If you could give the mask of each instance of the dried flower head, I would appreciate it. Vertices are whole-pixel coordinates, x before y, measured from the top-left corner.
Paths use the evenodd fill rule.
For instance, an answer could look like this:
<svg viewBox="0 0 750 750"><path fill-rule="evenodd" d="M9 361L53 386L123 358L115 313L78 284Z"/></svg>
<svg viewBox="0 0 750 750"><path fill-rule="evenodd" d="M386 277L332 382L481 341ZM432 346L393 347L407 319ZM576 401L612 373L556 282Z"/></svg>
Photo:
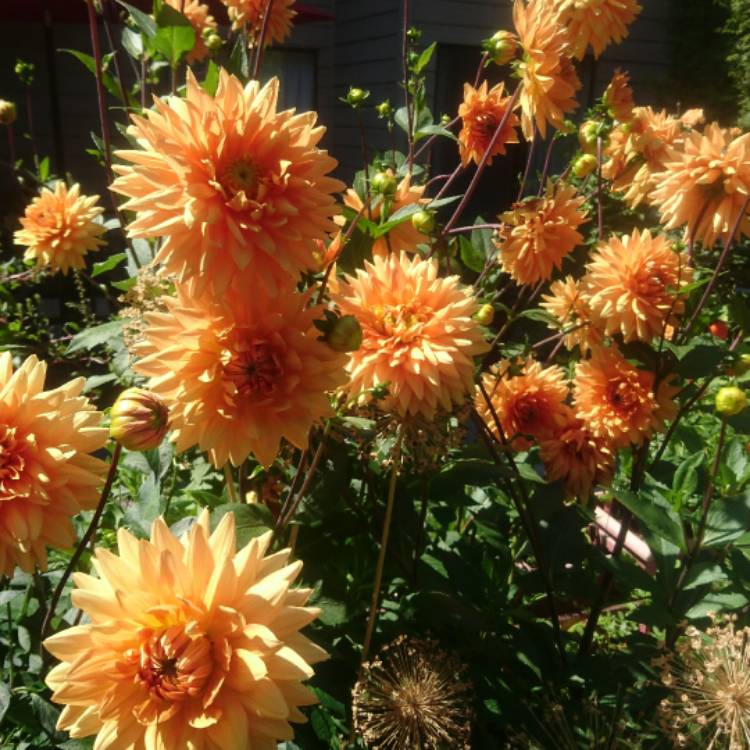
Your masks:
<svg viewBox="0 0 750 750"><path fill-rule="evenodd" d="M662 684L670 693L660 704L659 717L662 728L678 747L698 747L716 750L743 750L750 747L750 628L735 626L736 617L711 615L712 625L702 632L693 627L688 627L683 638L677 642L674 653L655 660L655 666L659 667Z"/></svg>
<svg viewBox="0 0 750 750"><path fill-rule="evenodd" d="M92 558L98 577L76 572L72 602L88 616L90 622L63 630L45 641L45 648L61 662L46 676L55 702L65 705L57 724L75 739L95 735L96 750L174 750L190 748L238 750L275 750L278 740L292 740L295 734L289 723L306 721L298 707L315 703L315 695L301 683L313 675L311 665L326 658L326 653L299 632L321 612L305 605L313 590L290 588L302 568L302 561L289 563L290 549L267 555L272 533L255 538L237 552L234 513L227 513L211 534L208 513L205 509L190 530L177 539L160 517L152 526L150 540L138 540L121 527L117 532L118 555L99 547Z"/></svg>
<svg viewBox="0 0 750 750"><path fill-rule="evenodd" d="M233 31L239 31L246 27L248 32L250 45L257 45L261 33L264 15L269 5L268 0L220 0L227 8ZM297 13L293 8L295 0L275 0L270 7L271 13L268 23L267 35L264 41L264 47L272 43L281 44L291 33L293 21Z"/></svg>
<svg viewBox="0 0 750 750"><path fill-rule="evenodd" d="M219 294L234 280L262 285L273 294L284 288L305 269L316 270L315 239L323 239L337 228L332 220L335 210L333 194L344 186L327 175L337 162L316 146L325 131L315 125L315 113L276 112L279 83L275 78L262 87L254 80L245 86L222 68L215 98L205 92L192 74L188 72L186 98L158 99L144 117L134 116L129 132L142 148L119 152L119 156L133 164L113 167L120 176L111 187L130 199L122 207L137 214L127 231L131 237L163 237L156 261L182 281L195 278L200 289L209 285Z"/></svg>
<svg viewBox="0 0 750 750"><path fill-rule="evenodd" d="M102 237L105 232L104 226L95 220L104 210L97 205L98 196L82 196L78 183L68 189L64 182L58 181L52 190L45 188L27 207L21 221L22 229L16 231L14 238L16 244L27 247L23 259L35 261L38 268L47 268L67 274L69 270L85 268L85 256L89 251L93 251L106 244Z"/></svg>
<svg viewBox="0 0 750 750"><path fill-rule="evenodd" d="M464 83L464 98L457 113L462 120L462 128L458 136L461 161L464 168L472 161L479 164L487 150L500 124L508 111L512 97L504 95L505 91L504 83L500 83L489 89L486 80L477 89L468 83ZM514 113L509 113L501 132L496 140L487 162L491 164L494 156L506 154L507 143L518 143L518 136L516 130L520 122Z"/></svg>
<svg viewBox="0 0 750 750"><path fill-rule="evenodd" d="M205 59L210 53L203 37L212 31L216 31L218 27L216 20L210 14L208 5L196 0L165 0L166 4L179 11L188 19L195 31L196 40L192 50L188 54L186 58L187 63L199 62Z"/></svg>
<svg viewBox="0 0 750 750"><path fill-rule="evenodd" d="M564 346L569 350L578 345L582 354L587 353L590 349L601 344L603 336L602 331L593 323L591 311L583 294L580 283L571 276L567 276L562 280L555 281L550 286L550 294L543 295L540 306L552 315L555 319L556 328L566 332L563 337Z"/></svg>
<svg viewBox="0 0 750 750"><path fill-rule="evenodd" d="M472 714L471 707L472 688L465 678L465 667L454 655L443 651L435 641L401 636L381 650L375 659L364 665L363 671L353 690L352 708L355 730L364 740L368 748L387 750L436 750L447 747L457 750L469 750Z"/></svg>
<svg viewBox="0 0 750 750"><path fill-rule="evenodd" d="M544 197L530 199L514 204L511 210L501 215L503 224L496 237L496 245L499 251L499 261L504 271L520 284L533 284L550 278L554 269L560 270L563 259L583 240L583 236L577 231L579 226L587 221L587 214L582 208L586 198L576 195L575 187L559 183L555 186L549 181Z"/></svg>
<svg viewBox="0 0 750 750"><path fill-rule="evenodd" d="M166 307L164 299L174 292L174 284L168 279L158 273L153 264L148 264L140 268L134 278L134 282L129 288L119 299L123 306L119 313L119 317L124 321L123 334L125 343L128 349L132 354L134 346L143 338L143 333L147 327L145 316L148 312L165 311Z"/></svg>

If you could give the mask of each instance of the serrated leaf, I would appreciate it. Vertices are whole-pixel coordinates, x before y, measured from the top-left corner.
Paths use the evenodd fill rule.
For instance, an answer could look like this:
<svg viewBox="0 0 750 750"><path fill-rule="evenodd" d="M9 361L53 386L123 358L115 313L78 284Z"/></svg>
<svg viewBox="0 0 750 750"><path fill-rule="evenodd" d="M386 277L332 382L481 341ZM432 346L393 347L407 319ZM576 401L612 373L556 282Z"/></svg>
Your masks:
<svg viewBox="0 0 750 750"><path fill-rule="evenodd" d="M114 269L127 259L127 253L123 252L121 253L117 253L112 255L105 260L100 262L94 263L91 276L93 278Z"/></svg>
<svg viewBox="0 0 750 750"><path fill-rule="evenodd" d="M171 67L175 68L184 55L192 50L196 41L196 32L189 20L181 13L165 3L158 11L155 19L158 31L150 42L151 47L162 55L169 63Z"/></svg>
<svg viewBox="0 0 750 750"><path fill-rule="evenodd" d="M481 273L484 268L486 262L486 258L482 252L476 247L464 236L460 236L459 241L460 257L463 264L469 269L477 273Z"/></svg>
<svg viewBox="0 0 750 750"><path fill-rule="evenodd" d="M429 63L437 46L437 42L434 42L423 50L418 59L414 67L415 74L420 74Z"/></svg>
<svg viewBox="0 0 750 750"><path fill-rule="evenodd" d="M106 71L101 70L102 79L102 83L107 92L115 98L122 101L122 93L114 77ZM93 57L77 50L69 49L63 49L59 51L65 52L73 56L81 62L92 74L96 75L96 62Z"/></svg>
<svg viewBox="0 0 750 750"><path fill-rule="evenodd" d="M113 338L121 338L124 322L121 320L115 320L85 329L73 337L66 351L67 355L82 350L89 350L94 348L111 342Z"/></svg>
<svg viewBox="0 0 750 750"><path fill-rule="evenodd" d="M703 547L709 547L723 546L741 537L750 526L750 490L741 494L726 498L715 498L712 504L707 519Z"/></svg>
<svg viewBox="0 0 750 750"><path fill-rule="evenodd" d="M685 545L681 521L670 505L654 493L650 493L647 497L645 492L635 493L625 490L618 490L612 493L623 506L629 510L643 523L645 531L650 535L654 534L666 540L684 551Z"/></svg>
<svg viewBox="0 0 750 750"><path fill-rule="evenodd" d="M117 0L118 3L126 9L137 26L147 39L151 39L156 35L157 31L156 23L152 17L137 8L122 0Z"/></svg>
<svg viewBox="0 0 750 750"><path fill-rule="evenodd" d="M260 504L228 503L216 507L211 514L211 524L213 529L227 513L234 513L235 519L238 547L242 547L253 538L261 535L273 527L274 523L273 515L267 506Z"/></svg>

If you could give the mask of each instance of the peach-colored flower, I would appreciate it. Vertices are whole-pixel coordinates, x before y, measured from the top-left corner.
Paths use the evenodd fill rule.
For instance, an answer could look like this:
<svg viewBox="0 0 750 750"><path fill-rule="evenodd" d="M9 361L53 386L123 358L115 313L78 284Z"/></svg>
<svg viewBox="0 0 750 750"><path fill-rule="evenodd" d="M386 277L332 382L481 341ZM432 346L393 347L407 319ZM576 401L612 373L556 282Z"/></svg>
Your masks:
<svg viewBox="0 0 750 750"><path fill-rule="evenodd" d="M108 431L101 427L101 415L81 393L85 378L78 378L52 390L43 390L47 365L31 355L14 373L11 352L2 352L0 356L0 575L11 575L16 565L31 573L35 565L44 571L47 563L46 547L71 548L77 537L70 519L83 510L95 507L107 465L90 454L106 445Z"/></svg>
<svg viewBox="0 0 750 750"><path fill-rule="evenodd" d="M613 118L621 122L629 122L632 118L634 107L633 91L629 84L629 73L621 71L617 69L606 89L603 96L603 101Z"/></svg>
<svg viewBox="0 0 750 750"><path fill-rule="evenodd" d="M35 261L38 268L49 267L53 272L60 271L66 275L69 269L85 268L85 255L106 244L102 237L105 231L104 226L94 220L104 211L97 205L98 197L81 195L78 183L68 190L64 182L58 181L52 190L45 188L27 207L21 221L22 228L16 231L14 238L16 244L27 247L23 259Z"/></svg>
<svg viewBox="0 0 750 750"><path fill-rule="evenodd" d="M501 360L491 371L484 374L482 383L494 410L493 414L484 395L478 390L475 401L476 410L490 430L500 439L495 419L496 415L503 430L503 436L515 450L523 450L532 444L527 438L546 439L557 433L572 417L571 408L564 403L570 393L565 373L557 364L545 368L538 362L530 358L524 362L515 363Z"/></svg>
<svg viewBox="0 0 750 750"><path fill-rule="evenodd" d="M608 440L614 447L622 447L629 444L639 444L663 428L666 420L673 419L678 409L673 399L678 389L674 387L666 380L662 380L654 394L654 374L631 365L615 348L600 348L594 351L591 359L578 362L574 384L574 407L576 414L594 436Z"/></svg>
<svg viewBox="0 0 750 750"><path fill-rule="evenodd" d="M464 98L457 113L462 120L462 128L458 137L462 165L466 167L472 160L478 165L486 152L500 124L509 108L512 96L504 96L505 90L504 83L499 83L488 90L488 84L486 80L477 89L468 83L464 83ZM505 154L507 143L518 143L518 136L516 130L520 122L514 113L510 113L503 128L494 145L487 164L491 164L494 156Z"/></svg>
<svg viewBox="0 0 750 750"><path fill-rule="evenodd" d="M226 513L212 534L209 530L209 513L205 509L183 538L176 538L160 517L152 526L150 540L138 540L121 527L118 531L118 555L99 547L92 558L98 577L76 572L72 602L87 615L89 622L59 632L43 642L47 650L61 661L47 676L53 701L65 705L57 724L73 738L94 736L97 750L175 750L191 748L206 750L276 750L278 740L293 740L294 732L289 723L306 721L299 707L316 703L315 695L301 683L314 674L310 665L325 659L327 654L299 631L318 616L319 609L305 606L313 590L290 588L302 566L301 560L289 564L290 549L266 556L272 533L254 538L237 553L234 514Z"/></svg>
<svg viewBox="0 0 750 750"><path fill-rule="evenodd" d="M566 348L570 350L578 345L582 354L587 353L592 348L601 344L603 336L601 329L593 323L591 311L579 283L571 275L562 280L557 280L550 285L550 294L543 296L541 306L556 319L556 327L563 331L570 331L563 336L563 342Z"/></svg>
<svg viewBox="0 0 750 750"><path fill-rule="evenodd" d="M515 0L513 12L515 26L524 52L523 58L518 66L521 82L520 104L522 111L521 124L525 138L530 141L534 134L534 125L539 131L542 138L546 137L547 122L558 129L564 125L564 115L578 107L574 95L582 87L570 58L571 51L565 26L560 23L558 15L549 0Z"/></svg>
<svg viewBox="0 0 750 750"><path fill-rule="evenodd" d="M702 133L694 131L688 133L681 149L670 149L663 171L654 176L659 185L652 193L652 201L658 207L667 230L685 226L687 236L693 236L707 246L711 246L719 239L725 239L744 207L750 192L750 133L739 135L712 122ZM740 233L750 236L750 221L746 213L740 225Z"/></svg>
<svg viewBox="0 0 750 750"><path fill-rule="evenodd" d="M113 169L121 175L112 185L112 189L129 197L123 208L137 213L128 230L131 237L163 237L156 260L182 281L195 277L200 289L210 284L218 294L234 280L262 285L275 294L303 271L315 268L315 239L322 239L337 228L332 220L336 208L332 194L344 186L327 175L337 162L316 146L323 134L323 128L315 126L315 113L276 112L279 82L274 78L262 88L253 80L244 88L239 80L222 69L215 98L208 95L188 71L186 99L158 99L144 117L135 116L129 131L142 149L117 152L133 165L116 165Z"/></svg>
<svg viewBox="0 0 750 750"><path fill-rule="evenodd" d="M167 313L148 313L144 341L134 347L141 358L135 365L136 371L150 377L149 389L164 399L169 408L173 439L179 452L196 445L207 452L215 466L222 467L229 459L236 467L252 452L262 465L269 466L276 457L282 437L301 448L306 448L309 429L316 420L332 414L328 392L345 383L344 358L319 340L313 321L323 315L320 307L307 307L310 294L300 294L291 289L272 298L260 284L251 291L231 289L220 298L208 293L197 294L195 282L177 286L176 297L165 299Z"/></svg>
<svg viewBox="0 0 750 750"><path fill-rule="evenodd" d="M583 236L577 231L579 226L587 220L586 212L582 208L586 198L576 195L575 187L559 183L555 186L549 181L544 197L528 199L514 204L511 210L501 215L503 224L495 239L499 254L499 261L504 271L520 284L532 284L550 278L554 269L560 270L563 259L583 240Z"/></svg>
<svg viewBox="0 0 750 750"><path fill-rule="evenodd" d="M404 252L376 257L354 276L347 276L334 300L343 314L353 315L359 320L363 335L361 348L351 353L348 368L350 376L349 393L367 397L367 391L388 383L388 397L379 405L403 415L420 414L432 419L439 407L447 411L464 400L474 389L474 356L488 350L480 324L473 317L479 306L470 289L460 284L457 276L438 277L438 262L407 256Z"/></svg>
<svg viewBox="0 0 750 750"><path fill-rule="evenodd" d="M186 62L190 63L203 61L209 54L209 50L204 41L204 33L218 29L217 21L209 14L209 6L197 0L165 0L166 4L179 11L189 20L196 34L196 40L192 50L187 55Z"/></svg>
<svg viewBox="0 0 750 750"><path fill-rule="evenodd" d="M636 340L648 342L664 333L666 325L676 325L684 306L678 291L692 279L692 271L687 254L675 252L669 239L662 235L654 236L647 230L640 232L635 228L631 235L613 236L599 246L587 267L587 274L584 281L584 294L593 319L607 334L621 333L625 342Z"/></svg>
<svg viewBox="0 0 750 750"><path fill-rule="evenodd" d="M636 0L554 0L560 16L560 20L567 25L573 56L580 60L584 57L587 47L591 46L594 55L597 59L611 42L620 43L628 34L628 27L643 9Z"/></svg>
<svg viewBox="0 0 750 750"><path fill-rule="evenodd" d="M548 482L562 480L567 492L584 501L588 499L594 486L609 484L613 478L615 466L615 456L605 440L592 434L581 420L573 419L551 437L540 442L540 456L545 466L545 472Z"/></svg>
<svg viewBox="0 0 750 750"><path fill-rule="evenodd" d="M261 32L264 15L268 6L268 0L220 0L227 8L229 17L232 23L232 29L236 31L242 30L246 26L248 30L251 45L257 44ZM294 18L298 14L293 8L295 0L274 0L271 10L264 46L267 46L273 42L280 44L290 35Z"/></svg>
<svg viewBox="0 0 750 750"><path fill-rule="evenodd" d="M375 240L372 249L373 255L386 255L392 252L399 252L403 250L416 253L418 245L426 241L425 235L418 231L408 218ZM399 183L395 193L389 203L389 217L405 207L417 204L426 204L430 201L423 196L425 189L425 185L412 185L411 178L408 174ZM387 221L388 217L383 217L383 196L378 196L373 201L371 197L371 208L363 215L368 219L377 223L383 219ZM344 197L344 205L359 213L365 204L354 189L348 189Z"/></svg>

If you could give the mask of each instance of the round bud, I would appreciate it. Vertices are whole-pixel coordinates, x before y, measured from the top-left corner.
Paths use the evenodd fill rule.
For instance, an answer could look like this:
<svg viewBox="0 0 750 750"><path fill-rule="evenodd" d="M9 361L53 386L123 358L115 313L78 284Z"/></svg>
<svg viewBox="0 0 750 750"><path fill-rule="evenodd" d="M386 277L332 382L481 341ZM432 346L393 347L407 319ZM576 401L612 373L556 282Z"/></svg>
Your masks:
<svg viewBox="0 0 750 750"><path fill-rule="evenodd" d="M407 31L407 39L411 42L416 42L420 40L422 36L422 31L415 27L410 27Z"/></svg>
<svg viewBox="0 0 750 750"><path fill-rule="evenodd" d="M0 99L0 124L7 125L11 125L15 122L17 114L16 105L12 102Z"/></svg>
<svg viewBox="0 0 750 750"><path fill-rule="evenodd" d="M434 214L425 210L420 210L413 214L411 218L412 226L419 232L423 234L428 235L435 229L435 223Z"/></svg>
<svg viewBox="0 0 750 750"><path fill-rule="evenodd" d="M386 119L391 117L393 113L393 109L391 104L389 100L385 100L376 106L376 111L380 119Z"/></svg>
<svg viewBox="0 0 750 750"><path fill-rule="evenodd" d="M489 326L492 322L494 318L494 307L490 304L482 304L475 315L475 319L482 325Z"/></svg>
<svg viewBox="0 0 750 750"><path fill-rule="evenodd" d="M737 362L733 365L733 370L736 375L743 375L750 371L750 354L742 354Z"/></svg>
<svg viewBox="0 0 750 750"><path fill-rule="evenodd" d="M351 315L347 315L339 318L334 322L326 336L325 340L329 347L337 352L345 353L357 350L360 346L362 341L362 330L357 318Z"/></svg>
<svg viewBox="0 0 750 750"><path fill-rule="evenodd" d="M205 44L208 49L212 51L216 51L220 49L223 45L223 40L220 35L214 32L215 33L210 33L205 36Z"/></svg>
<svg viewBox="0 0 750 750"><path fill-rule="evenodd" d="M740 413L747 407L748 401L745 392L736 386L726 386L719 389L716 395L715 404L716 411L720 414L727 417L734 416Z"/></svg>
<svg viewBox="0 0 750 750"><path fill-rule="evenodd" d="M500 66L506 65L514 59L517 53L518 47L516 35L506 30L502 30L497 32L486 42L485 47L491 61Z"/></svg>
<svg viewBox="0 0 750 750"><path fill-rule="evenodd" d="M573 174L577 177L582 179L594 172L598 167L598 161L596 157L590 154L584 154L576 159L573 166Z"/></svg>
<svg viewBox="0 0 750 750"><path fill-rule="evenodd" d="M371 179L371 187L374 192L387 196L391 196L394 195L397 189L397 181L395 176L391 170L387 170L376 173Z"/></svg>
<svg viewBox="0 0 750 750"><path fill-rule="evenodd" d="M728 326L726 322L722 320L715 320L708 327L711 334L715 337L723 340L727 340L729 336L729 330Z"/></svg>
<svg viewBox="0 0 750 750"><path fill-rule="evenodd" d="M581 148L585 153L592 154L596 153L597 147L597 140L600 133L600 128L599 123L593 120L589 120L582 123L579 129L578 137Z"/></svg>
<svg viewBox="0 0 750 750"><path fill-rule="evenodd" d="M449 125L452 119L449 115L444 113L443 115L442 113L440 120L441 124L445 126Z"/></svg>
<svg viewBox="0 0 750 750"><path fill-rule="evenodd" d="M351 106L356 107L363 103L369 96L369 92L357 87L351 87L347 93L346 100Z"/></svg>
<svg viewBox="0 0 750 750"><path fill-rule="evenodd" d="M154 449L159 446L167 432L169 412L165 403L159 396L145 389L134 387L125 390L118 396L111 410L110 436L130 451L138 451Z"/></svg>

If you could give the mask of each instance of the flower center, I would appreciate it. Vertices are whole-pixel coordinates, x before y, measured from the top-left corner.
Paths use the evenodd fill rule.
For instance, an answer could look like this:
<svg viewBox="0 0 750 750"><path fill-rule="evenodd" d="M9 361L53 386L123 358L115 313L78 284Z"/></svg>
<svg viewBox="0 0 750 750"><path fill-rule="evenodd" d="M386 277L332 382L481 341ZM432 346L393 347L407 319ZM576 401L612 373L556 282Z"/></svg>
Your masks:
<svg viewBox="0 0 750 750"><path fill-rule="evenodd" d="M259 341L250 344L247 348L233 353L231 358L224 368L225 377L235 385L241 394L255 396L267 396L272 393L283 374L281 359L277 351L266 342Z"/></svg>
<svg viewBox="0 0 750 750"><path fill-rule="evenodd" d="M247 197L255 196L259 185L259 171L252 161L246 158L242 158L229 165L220 176L220 181L225 190L232 196L242 193Z"/></svg>
<svg viewBox="0 0 750 750"><path fill-rule="evenodd" d="M519 400L516 404L514 410L514 415L521 432L526 432L534 429L539 419L540 413L540 407L535 396L528 396Z"/></svg>
<svg viewBox="0 0 750 750"><path fill-rule="evenodd" d="M410 304L400 304L398 305L378 307L374 310L376 321L375 326L379 333L388 336L402 336L406 334L416 334L419 326L427 322L431 316L431 311L426 309L422 305Z"/></svg>
<svg viewBox="0 0 750 750"><path fill-rule="evenodd" d="M6 493L4 484L8 481L20 480L25 466L25 441L16 437L16 428L0 423L0 501Z"/></svg>
<svg viewBox="0 0 750 750"><path fill-rule="evenodd" d="M607 391L607 397L608 401L615 411L622 414L630 414L637 410L641 401L637 390L632 387L630 383L624 380L611 381Z"/></svg>
<svg viewBox="0 0 750 750"><path fill-rule="evenodd" d="M499 119L491 112L481 112L476 119L476 132L479 137L488 143L492 138L499 125Z"/></svg>

